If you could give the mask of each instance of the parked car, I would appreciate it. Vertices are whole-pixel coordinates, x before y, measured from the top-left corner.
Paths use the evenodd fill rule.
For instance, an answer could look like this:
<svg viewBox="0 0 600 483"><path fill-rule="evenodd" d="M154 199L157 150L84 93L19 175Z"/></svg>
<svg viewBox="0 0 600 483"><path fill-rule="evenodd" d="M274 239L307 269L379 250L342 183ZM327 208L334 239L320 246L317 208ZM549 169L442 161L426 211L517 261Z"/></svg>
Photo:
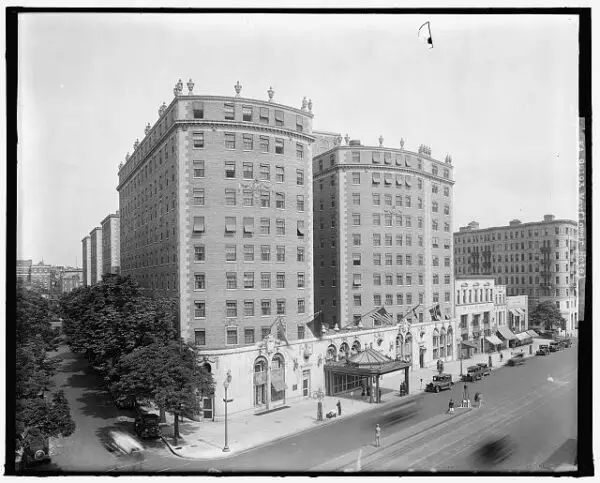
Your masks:
<svg viewBox="0 0 600 483"><path fill-rule="evenodd" d="M434 375L431 382L426 385L425 390L429 392L435 392L437 393L444 389L451 389L454 384L452 380L452 375L448 374L442 374L438 375Z"/></svg>
<svg viewBox="0 0 600 483"><path fill-rule="evenodd" d="M568 348L572 346L572 340L568 338L567 339L563 339L559 341L559 346L562 348Z"/></svg>
<svg viewBox="0 0 600 483"><path fill-rule="evenodd" d="M549 346L550 352L557 352L562 349L559 342L554 341L552 342L551 342Z"/></svg>
<svg viewBox="0 0 600 483"><path fill-rule="evenodd" d="M117 393L113 392L111 394L116 407L120 409L136 409L137 405L136 401L134 397L126 396L121 396Z"/></svg>
<svg viewBox="0 0 600 483"><path fill-rule="evenodd" d="M462 380L466 382L473 382L479 380L483 378L483 371L481 367L477 365L473 365L475 366L469 366L467 369L467 373L462 375Z"/></svg>
<svg viewBox="0 0 600 483"><path fill-rule="evenodd" d="M482 369L482 373L484 377L485 376L491 375L491 369L488 365L487 363L478 363L477 366L478 366Z"/></svg>
<svg viewBox="0 0 600 483"><path fill-rule="evenodd" d="M550 349L548 345L540 345L537 351L536 350L536 355L544 356L549 354L550 353Z"/></svg>
<svg viewBox="0 0 600 483"><path fill-rule="evenodd" d="M108 434L108 445L111 450L124 454L130 455L134 453L139 453L143 451L143 447L132 435L116 430L111 430Z"/></svg>
<svg viewBox="0 0 600 483"><path fill-rule="evenodd" d="M159 438L161 434L159 424L160 420L160 416L155 414L148 414L144 413L139 415L136 419L134 425L135 431L138 436L143 439L152 439Z"/></svg>
<svg viewBox="0 0 600 483"><path fill-rule="evenodd" d="M514 366L522 364L525 362L524 353L517 353L507 361L507 365L512 366Z"/></svg>
<svg viewBox="0 0 600 483"><path fill-rule="evenodd" d="M44 437L37 428L32 428L25 431L21 436L24 446L17 451L15 457L16 471L22 471L38 464L46 463L50 461L49 444L49 439Z"/></svg>

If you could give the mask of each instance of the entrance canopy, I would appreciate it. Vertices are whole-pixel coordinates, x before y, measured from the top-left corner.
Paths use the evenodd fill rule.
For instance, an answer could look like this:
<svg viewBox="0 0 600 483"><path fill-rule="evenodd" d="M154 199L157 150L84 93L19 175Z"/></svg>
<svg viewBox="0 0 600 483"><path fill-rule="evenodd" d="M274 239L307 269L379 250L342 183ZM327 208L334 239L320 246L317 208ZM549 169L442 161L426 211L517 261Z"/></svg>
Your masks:
<svg viewBox="0 0 600 483"><path fill-rule="evenodd" d="M497 333L501 335L500 336L506 340L511 340L516 339L516 337L508 327L504 326L500 326L499 328L498 326Z"/></svg>
<svg viewBox="0 0 600 483"><path fill-rule="evenodd" d="M538 333L533 330L527 330L526 332L532 337L538 338L540 337Z"/></svg>
<svg viewBox="0 0 600 483"><path fill-rule="evenodd" d="M521 332L523 333L519 333L515 334L516 338L520 341L522 342L531 339L531 336L526 332Z"/></svg>
<svg viewBox="0 0 600 483"><path fill-rule="evenodd" d="M486 336L485 339L490 343L494 345L500 345L504 343L495 335L489 335L491 336Z"/></svg>
<svg viewBox="0 0 600 483"><path fill-rule="evenodd" d="M330 361L325 364L325 368L337 373L368 376L373 375L381 375L397 371L411 366L411 364L406 362L391 360L370 347L365 350L353 356L346 362L336 362Z"/></svg>
<svg viewBox="0 0 600 483"><path fill-rule="evenodd" d="M475 343L471 341L467 340L463 340L462 342L461 340L462 348L471 348L478 349L478 345Z"/></svg>

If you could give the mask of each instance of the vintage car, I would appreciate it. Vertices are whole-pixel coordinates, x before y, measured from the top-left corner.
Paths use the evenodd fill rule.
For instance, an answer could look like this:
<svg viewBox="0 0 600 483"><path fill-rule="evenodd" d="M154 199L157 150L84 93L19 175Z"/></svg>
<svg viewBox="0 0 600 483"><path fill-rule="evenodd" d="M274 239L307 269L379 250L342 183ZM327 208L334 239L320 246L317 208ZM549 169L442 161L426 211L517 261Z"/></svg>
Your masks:
<svg viewBox="0 0 600 483"><path fill-rule="evenodd" d="M540 345L537 351L536 350L536 355L543 356L547 355L550 353L550 349L548 345Z"/></svg>
<svg viewBox="0 0 600 483"><path fill-rule="evenodd" d="M562 348L568 348L572 346L572 340L568 338L567 338L559 341L559 346Z"/></svg>
<svg viewBox="0 0 600 483"><path fill-rule="evenodd" d="M30 428L19 437L23 444L16 453L15 457L16 471L22 471L39 464L50 462L49 439L44 437L40 430L36 428Z"/></svg>
<svg viewBox="0 0 600 483"><path fill-rule="evenodd" d="M440 374L438 375L434 375L431 382L426 385L425 390L429 392L434 392L438 393L441 390L447 389L451 389L454 384L452 380L452 375L448 374Z"/></svg>
<svg viewBox="0 0 600 483"><path fill-rule="evenodd" d="M550 352L557 352L562 349L562 348L559 342L553 341L554 342L550 342L549 348Z"/></svg>
<svg viewBox="0 0 600 483"><path fill-rule="evenodd" d="M473 382L479 380L483 378L483 371L481 367L477 365L473 366L469 366L467 369L467 373L462 375L462 380L466 382Z"/></svg>
<svg viewBox="0 0 600 483"><path fill-rule="evenodd" d="M478 363L477 366L478 366L482 369L482 373L484 377L485 376L491 375L491 369L488 365L487 363Z"/></svg>
<svg viewBox="0 0 600 483"><path fill-rule="evenodd" d="M148 414L144 413L139 415L136 419L134 423L135 431L139 438L146 439L155 439L160 437L161 433L159 425L160 421L160 416L155 414Z"/></svg>
<svg viewBox="0 0 600 483"><path fill-rule="evenodd" d="M521 365L519 364L524 364L525 360L524 353L521 352L516 354L507 361L507 365L512 366Z"/></svg>

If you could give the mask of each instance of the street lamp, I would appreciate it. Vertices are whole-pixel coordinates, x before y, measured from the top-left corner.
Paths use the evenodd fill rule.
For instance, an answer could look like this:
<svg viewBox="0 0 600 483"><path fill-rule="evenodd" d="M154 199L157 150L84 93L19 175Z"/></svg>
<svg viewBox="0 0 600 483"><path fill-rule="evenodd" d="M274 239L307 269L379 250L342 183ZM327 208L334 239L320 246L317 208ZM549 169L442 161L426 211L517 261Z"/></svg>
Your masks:
<svg viewBox="0 0 600 483"><path fill-rule="evenodd" d="M223 384L225 391L225 396L223 400L225 404L225 443L224 447L222 451L225 452L229 452L230 450L228 443L228 432L227 419L228 413L227 411L228 407L228 403L233 401L233 399L228 399L227 395L228 391L229 383L230 385L232 377L230 372L228 369L227 374Z"/></svg>
<svg viewBox="0 0 600 483"><path fill-rule="evenodd" d="M458 340L457 338L459 354L460 366L460 375L462 378L463 374L463 361L462 344L462 340L460 337Z"/></svg>

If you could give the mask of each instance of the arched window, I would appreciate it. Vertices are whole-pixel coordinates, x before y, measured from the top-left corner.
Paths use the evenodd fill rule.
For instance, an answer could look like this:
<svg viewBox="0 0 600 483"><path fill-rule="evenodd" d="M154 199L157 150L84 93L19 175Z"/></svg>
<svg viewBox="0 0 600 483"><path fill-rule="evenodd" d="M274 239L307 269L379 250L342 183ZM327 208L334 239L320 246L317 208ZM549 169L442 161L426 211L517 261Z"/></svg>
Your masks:
<svg viewBox="0 0 600 483"><path fill-rule="evenodd" d="M438 329L434 329L432 336L433 348L433 359L435 360L439 358L440 354L439 355L440 335Z"/></svg>
<svg viewBox="0 0 600 483"><path fill-rule="evenodd" d="M396 358L402 358L403 356L404 343L404 339L402 334L398 334L396 338Z"/></svg>
<svg viewBox="0 0 600 483"><path fill-rule="evenodd" d="M331 344L327 349L326 356L326 360L329 361L334 361L336 360L337 350L335 346L336 345Z"/></svg>
<svg viewBox="0 0 600 483"><path fill-rule="evenodd" d="M447 337L446 334L446 330L447 329L443 328L440 331L440 357L445 357L446 355L446 341Z"/></svg>
<svg viewBox="0 0 600 483"><path fill-rule="evenodd" d="M448 357L452 357L453 353L453 330L451 326L447 328L446 343L446 356Z"/></svg>
<svg viewBox="0 0 600 483"><path fill-rule="evenodd" d="M259 357L255 360L254 367L254 406L261 406L266 404L266 394L267 386L266 388L267 376L267 360L263 357Z"/></svg>
<svg viewBox="0 0 600 483"><path fill-rule="evenodd" d="M361 350L361 345L359 341L357 339L353 344L351 350L351 355L354 355L360 352Z"/></svg>
<svg viewBox="0 0 600 483"><path fill-rule="evenodd" d="M345 360L350 351L349 348L348 344L344 342L344 343L341 344L339 351L338 360Z"/></svg>
<svg viewBox="0 0 600 483"><path fill-rule="evenodd" d="M409 360L410 362L412 359L412 334L408 333L405 337L404 346L404 358Z"/></svg>
<svg viewBox="0 0 600 483"><path fill-rule="evenodd" d="M271 400L273 403L285 400L285 362L284 357L278 353L272 357L271 372Z"/></svg>

